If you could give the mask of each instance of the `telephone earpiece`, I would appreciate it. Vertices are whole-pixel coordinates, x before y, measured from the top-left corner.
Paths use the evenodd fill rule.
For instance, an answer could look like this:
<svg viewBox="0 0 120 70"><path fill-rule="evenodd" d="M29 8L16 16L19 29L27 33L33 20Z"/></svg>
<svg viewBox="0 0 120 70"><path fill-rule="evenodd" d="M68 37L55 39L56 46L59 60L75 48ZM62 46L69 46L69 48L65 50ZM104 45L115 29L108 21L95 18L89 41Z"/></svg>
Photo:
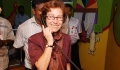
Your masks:
<svg viewBox="0 0 120 70"><path fill-rule="evenodd" d="M41 15L40 21L42 22L40 23L44 25L44 27L47 27L46 22L45 18L46 20L45 16L43 16Z"/></svg>

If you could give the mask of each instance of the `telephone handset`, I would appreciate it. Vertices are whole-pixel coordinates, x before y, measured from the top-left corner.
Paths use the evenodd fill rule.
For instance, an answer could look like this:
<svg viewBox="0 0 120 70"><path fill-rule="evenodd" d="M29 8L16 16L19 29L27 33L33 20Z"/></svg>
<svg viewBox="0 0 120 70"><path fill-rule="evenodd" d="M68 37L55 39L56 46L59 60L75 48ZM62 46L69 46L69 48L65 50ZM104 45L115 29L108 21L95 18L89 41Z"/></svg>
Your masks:
<svg viewBox="0 0 120 70"><path fill-rule="evenodd" d="M42 23L46 29L47 25L45 19L46 19L45 16L41 16L40 21L41 21L41 25ZM52 35L54 36L53 32Z"/></svg>
<svg viewBox="0 0 120 70"><path fill-rule="evenodd" d="M47 27L45 19L46 19L45 16L41 16L40 21L42 22L40 23L44 25L44 27Z"/></svg>

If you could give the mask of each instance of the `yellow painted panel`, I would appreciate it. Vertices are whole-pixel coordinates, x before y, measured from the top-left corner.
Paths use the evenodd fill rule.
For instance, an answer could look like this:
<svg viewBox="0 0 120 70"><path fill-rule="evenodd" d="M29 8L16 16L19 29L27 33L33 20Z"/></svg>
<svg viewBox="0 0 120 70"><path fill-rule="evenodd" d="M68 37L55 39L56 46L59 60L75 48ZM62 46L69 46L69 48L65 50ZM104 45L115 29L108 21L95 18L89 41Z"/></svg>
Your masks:
<svg viewBox="0 0 120 70"><path fill-rule="evenodd" d="M89 54L88 53L89 51L88 46L89 48L89 43L79 43L79 51L81 64L82 68L86 70L104 70L105 63L106 51L108 36L108 34L109 30L107 30L102 33L100 33L100 42L97 42L95 48L96 46L96 49L94 53L95 55L94 56Z"/></svg>

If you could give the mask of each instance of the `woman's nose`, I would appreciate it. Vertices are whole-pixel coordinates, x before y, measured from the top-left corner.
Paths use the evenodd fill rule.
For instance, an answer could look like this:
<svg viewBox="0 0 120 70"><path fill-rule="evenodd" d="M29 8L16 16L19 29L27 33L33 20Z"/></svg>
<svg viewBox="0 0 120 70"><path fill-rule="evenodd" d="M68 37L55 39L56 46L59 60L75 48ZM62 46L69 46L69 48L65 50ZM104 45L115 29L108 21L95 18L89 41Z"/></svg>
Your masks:
<svg viewBox="0 0 120 70"><path fill-rule="evenodd" d="M55 18L54 21L56 24L58 22L58 18Z"/></svg>

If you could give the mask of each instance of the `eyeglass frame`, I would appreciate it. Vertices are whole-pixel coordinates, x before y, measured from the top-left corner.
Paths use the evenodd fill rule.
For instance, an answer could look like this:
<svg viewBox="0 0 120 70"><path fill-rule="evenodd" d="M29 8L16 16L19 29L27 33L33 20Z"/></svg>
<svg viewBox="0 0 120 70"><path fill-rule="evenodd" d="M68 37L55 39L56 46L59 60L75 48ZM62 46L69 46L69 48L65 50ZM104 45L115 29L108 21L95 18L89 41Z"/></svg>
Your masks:
<svg viewBox="0 0 120 70"><path fill-rule="evenodd" d="M47 16L46 15L47 19L52 20L56 19L55 18L60 21L63 21L64 19L64 17L57 17L51 16ZM61 18L60 20L58 19ZM50 18L51 17L53 18Z"/></svg>

